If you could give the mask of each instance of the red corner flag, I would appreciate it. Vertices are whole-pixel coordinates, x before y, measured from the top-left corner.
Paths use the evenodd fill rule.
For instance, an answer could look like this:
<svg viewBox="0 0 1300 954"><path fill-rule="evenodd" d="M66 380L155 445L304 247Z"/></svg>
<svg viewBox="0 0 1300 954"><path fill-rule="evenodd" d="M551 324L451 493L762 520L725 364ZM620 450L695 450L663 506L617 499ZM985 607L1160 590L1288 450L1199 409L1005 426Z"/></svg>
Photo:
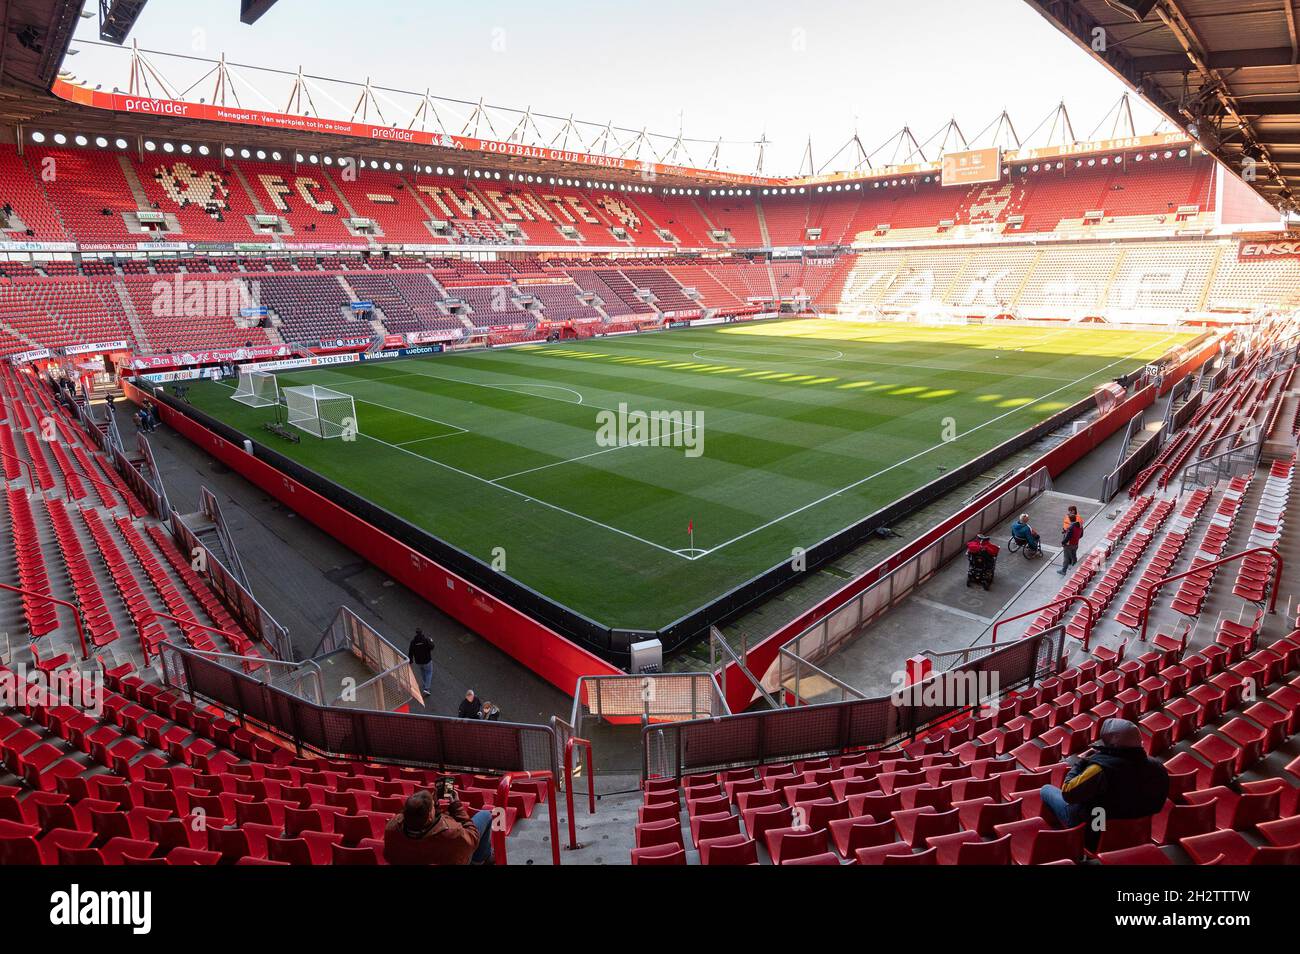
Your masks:
<svg viewBox="0 0 1300 954"><path fill-rule="evenodd" d="M688 534L693 533L693 517L688 523Z"/></svg>

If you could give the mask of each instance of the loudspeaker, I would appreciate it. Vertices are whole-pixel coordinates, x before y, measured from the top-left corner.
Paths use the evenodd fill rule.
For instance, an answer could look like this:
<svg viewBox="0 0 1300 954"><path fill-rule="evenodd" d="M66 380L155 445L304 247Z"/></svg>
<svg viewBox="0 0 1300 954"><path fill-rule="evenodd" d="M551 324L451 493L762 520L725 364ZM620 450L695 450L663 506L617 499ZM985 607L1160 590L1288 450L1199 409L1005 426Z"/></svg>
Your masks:
<svg viewBox="0 0 1300 954"><path fill-rule="evenodd" d="M1111 0L1109 5L1129 15L1136 21L1141 22L1156 5L1157 0Z"/></svg>

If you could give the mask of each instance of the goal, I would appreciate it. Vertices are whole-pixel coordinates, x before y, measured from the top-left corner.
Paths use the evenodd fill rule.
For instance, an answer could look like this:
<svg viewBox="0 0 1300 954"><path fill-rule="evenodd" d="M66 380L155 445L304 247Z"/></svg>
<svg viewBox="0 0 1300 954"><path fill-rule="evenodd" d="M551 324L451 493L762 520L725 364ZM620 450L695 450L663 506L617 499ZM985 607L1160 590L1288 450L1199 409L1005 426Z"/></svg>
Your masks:
<svg viewBox="0 0 1300 954"><path fill-rule="evenodd" d="M334 438L357 433L357 422L353 397L346 393L315 385L286 387L283 392L287 410L287 423L321 438Z"/></svg>
<svg viewBox="0 0 1300 954"><path fill-rule="evenodd" d="M232 399L252 407L263 407L277 405L280 400L279 390L276 377L272 373L256 371L246 371L241 373Z"/></svg>

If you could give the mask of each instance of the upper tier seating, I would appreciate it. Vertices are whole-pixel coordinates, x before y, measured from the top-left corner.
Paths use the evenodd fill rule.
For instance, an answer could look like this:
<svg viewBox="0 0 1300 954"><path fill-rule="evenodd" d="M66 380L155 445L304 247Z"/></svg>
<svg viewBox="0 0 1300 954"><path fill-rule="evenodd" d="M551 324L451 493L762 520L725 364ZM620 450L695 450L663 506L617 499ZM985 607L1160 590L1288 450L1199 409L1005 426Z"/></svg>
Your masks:
<svg viewBox="0 0 1300 954"><path fill-rule="evenodd" d="M258 212L284 218L289 242L368 242L370 237L344 226L345 218L372 219L378 226L372 237L390 243L430 244L457 241L511 244L663 247L668 244L655 230L667 230L684 247L717 249L711 229L729 231L733 247L829 245L908 238L942 238L953 230L1110 234L1136 230L1176 230L1180 206L1198 209L1188 224L1204 224L1216 203L1212 161L1203 156L1138 161L1132 153L1120 164L1107 157L1062 161L1062 168L1015 168L1003 183L946 189L928 175L807 187L783 195L777 190L701 190L700 196L633 192L469 176L431 175L357 167L355 173L340 166L150 153L141 161L122 153L86 149L30 148L25 161L9 146L0 147L0 184L22 221L42 239L62 240L65 227L77 241L125 244L158 237L158 233L127 223L131 212L150 209L168 215L169 238L196 241L241 241L258 237L250 218ZM36 176L48 159L59 173L47 182ZM436 235L425 223L442 220L449 229ZM1088 212L1104 213L1098 221L1084 221ZM62 213L61 224L45 194Z"/></svg>

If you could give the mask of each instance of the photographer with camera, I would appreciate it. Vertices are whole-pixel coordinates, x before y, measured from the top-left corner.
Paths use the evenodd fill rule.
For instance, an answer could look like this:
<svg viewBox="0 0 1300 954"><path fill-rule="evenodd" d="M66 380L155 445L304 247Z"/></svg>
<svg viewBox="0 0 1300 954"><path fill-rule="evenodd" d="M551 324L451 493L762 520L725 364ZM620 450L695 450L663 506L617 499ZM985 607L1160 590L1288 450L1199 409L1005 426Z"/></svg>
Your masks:
<svg viewBox="0 0 1300 954"><path fill-rule="evenodd" d="M435 794L425 790L417 791L407 798L403 810L387 822L384 834L384 860L391 865L434 865L441 866L494 864L491 831L492 811L480 810L472 815L459 800L452 777L438 778ZM439 811L439 803L444 800L448 803L446 812Z"/></svg>

